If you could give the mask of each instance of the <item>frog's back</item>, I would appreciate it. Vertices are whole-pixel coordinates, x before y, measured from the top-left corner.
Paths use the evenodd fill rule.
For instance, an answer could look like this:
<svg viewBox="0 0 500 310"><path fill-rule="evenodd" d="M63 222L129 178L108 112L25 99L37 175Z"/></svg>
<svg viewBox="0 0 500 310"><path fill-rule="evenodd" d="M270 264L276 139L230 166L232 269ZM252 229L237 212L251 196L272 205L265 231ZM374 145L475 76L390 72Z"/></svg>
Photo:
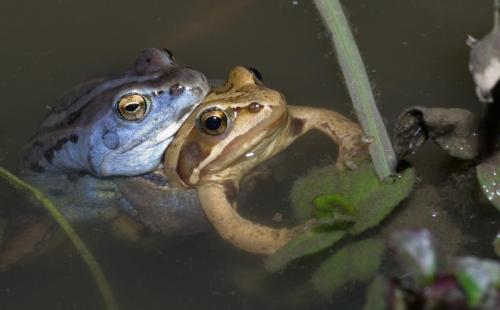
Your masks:
<svg viewBox="0 0 500 310"><path fill-rule="evenodd" d="M53 173L84 172L95 176L136 175L150 171L158 165L161 159L161 155L182 121L188 114L202 99L208 91L207 79L200 73L190 69L177 66L168 53L158 49L145 49L134 66L120 74L92 80L78 85L63 95L44 120L36 134L31 138L21 152L19 167L22 174ZM121 101L122 108L117 107Z"/></svg>
<svg viewBox="0 0 500 310"><path fill-rule="evenodd" d="M46 168L39 164L46 150L46 145L52 144L60 138L68 130L78 113L87 102L80 99L84 96L90 93L107 78L103 77L84 82L75 86L63 94L57 101L55 105L49 107L49 111L42 122L38 130L29 140L26 145L22 148L19 165L20 172L25 175L30 174L30 171L38 173L42 172L46 172Z"/></svg>

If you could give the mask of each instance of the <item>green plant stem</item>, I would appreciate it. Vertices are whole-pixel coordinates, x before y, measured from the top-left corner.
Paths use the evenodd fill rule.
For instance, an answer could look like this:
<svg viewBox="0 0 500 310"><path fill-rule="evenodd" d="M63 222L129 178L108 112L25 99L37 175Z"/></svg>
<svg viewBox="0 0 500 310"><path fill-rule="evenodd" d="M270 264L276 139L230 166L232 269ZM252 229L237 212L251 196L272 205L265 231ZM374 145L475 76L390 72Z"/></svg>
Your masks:
<svg viewBox="0 0 500 310"><path fill-rule="evenodd" d="M67 235L90 270L92 275L94 278L105 303L106 309L113 310L119 309L110 286L94 256L93 255L71 225L53 204L41 191L26 183L2 167L0 167L0 176L15 187L34 196L47 210Z"/></svg>
<svg viewBox="0 0 500 310"><path fill-rule="evenodd" d="M364 131L366 136L372 137L374 141L370 146L370 154L377 173L380 179L385 179L396 174L397 160L391 143L381 117L377 109L375 101L367 74L360 54L339 0L313 0L322 18L325 26L332 35L333 43L341 69L345 78L346 84L358 118Z"/></svg>

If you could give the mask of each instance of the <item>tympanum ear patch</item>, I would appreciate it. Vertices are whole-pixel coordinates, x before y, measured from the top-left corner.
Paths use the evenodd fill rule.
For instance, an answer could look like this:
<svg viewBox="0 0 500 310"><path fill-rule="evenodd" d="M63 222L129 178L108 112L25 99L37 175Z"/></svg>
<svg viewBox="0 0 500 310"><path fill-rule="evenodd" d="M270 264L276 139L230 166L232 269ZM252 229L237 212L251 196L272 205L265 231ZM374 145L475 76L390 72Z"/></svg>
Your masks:
<svg viewBox="0 0 500 310"><path fill-rule="evenodd" d="M103 135L102 137L103 143L108 149L114 150L118 148L119 146L119 137L117 134L117 133L110 131L106 131Z"/></svg>

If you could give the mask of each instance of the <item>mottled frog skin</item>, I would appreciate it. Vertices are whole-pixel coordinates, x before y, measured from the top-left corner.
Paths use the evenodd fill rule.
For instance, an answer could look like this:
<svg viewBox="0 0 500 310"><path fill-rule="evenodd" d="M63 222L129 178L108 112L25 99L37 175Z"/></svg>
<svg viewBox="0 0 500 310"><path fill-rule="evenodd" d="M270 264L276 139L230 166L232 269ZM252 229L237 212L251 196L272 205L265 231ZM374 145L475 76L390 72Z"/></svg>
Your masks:
<svg viewBox="0 0 500 310"><path fill-rule="evenodd" d="M338 168L355 168L355 159L366 155L367 147L362 131L359 125L334 111L310 107L287 105L284 96L280 93L263 85L255 71L237 67L231 71L225 84L212 90L202 103L190 116L179 130L166 152L164 166L165 172L172 182L177 181L187 188L196 189L200 203L208 219L224 239L243 250L257 254L271 254L291 239L298 229L273 228L254 223L241 217L237 212L237 200L240 181L253 168L286 148L297 139L312 129L318 129L339 145Z"/></svg>
<svg viewBox="0 0 500 310"><path fill-rule="evenodd" d="M92 81L79 85L62 97L61 103L54 108L44 120L39 130L22 150L20 155L19 174L25 180L43 191L70 222L108 222L120 216L122 210L129 213L136 203L143 201L164 201L162 192L154 189L164 181L154 177L153 172L162 166L161 160L166 148L183 122L209 91L209 85L204 75L194 70L177 66L169 50L150 48L143 51L133 67L120 74ZM47 216L29 211L10 216L4 242L0 246L0 269L5 269L43 248L41 242L48 239L56 227ZM179 206L169 219L172 228L169 233L190 233L203 216L198 206L185 211L179 202ZM129 184L136 186L136 182L121 184L126 178L134 178L148 192L148 196L133 200L134 196L129 194L131 201L125 197ZM190 191L183 191L189 197Z"/></svg>
<svg viewBox="0 0 500 310"><path fill-rule="evenodd" d="M107 199L113 204L117 203L123 212L114 222L129 225L138 222L137 228L164 234L183 234L196 232L207 228L207 219L212 223L223 238L246 251L259 254L270 254L289 240L293 230L272 228L253 223L240 217L236 212L238 191L241 181L249 171L285 148L311 129L318 129L327 135L339 145L339 156L337 163L339 167L354 167L354 159L367 153L361 129L356 123L333 111L308 107L288 106L282 94L263 85L255 72L238 66L231 71L225 84L214 88L201 104L188 117L167 149L163 165L141 176L115 177L110 179L91 176L72 176L68 178L71 174L60 174L67 184L80 184L101 188L91 191L85 190L76 192L103 196L99 200ZM100 209L92 211L97 214L102 218L105 211ZM0 268L3 263L0 254ZM83 216L79 211L77 218ZM81 182L82 178L89 182ZM66 212L66 217L72 213Z"/></svg>
<svg viewBox="0 0 500 310"><path fill-rule="evenodd" d="M40 129L21 152L20 173L23 178L41 189L54 199L62 209L65 216L72 221L107 218L116 212L115 201L120 195L112 177L141 175L154 171L160 164L163 153L181 124L206 95L209 89L207 79L199 72L178 66L167 50L150 48L143 51L133 67L121 74L104 79L99 79L80 85L63 96L61 104L55 107L42 123Z"/></svg>

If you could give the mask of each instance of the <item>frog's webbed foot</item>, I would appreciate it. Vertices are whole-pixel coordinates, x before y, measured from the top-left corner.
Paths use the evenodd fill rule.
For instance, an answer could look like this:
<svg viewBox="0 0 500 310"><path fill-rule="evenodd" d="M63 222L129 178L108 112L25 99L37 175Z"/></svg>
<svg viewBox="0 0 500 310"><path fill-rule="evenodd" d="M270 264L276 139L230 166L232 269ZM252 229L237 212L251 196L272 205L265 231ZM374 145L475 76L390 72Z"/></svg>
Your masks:
<svg viewBox="0 0 500 310"><path fill-rule="evenodd" d="M362 135L354 137L349 137L349 141L343 142L339 145L339 156L336 163L336 168L340 170L348 169L353 170L357 169L358 167L357 163L360 158L364 158L368 156L368 148L371 143L373 143L373 139Z"/></svg>
<svg viewBox="0 0 500 310"><path fill-rule="evenodd" d="M9 219L4 232L4 239L1 245L0 254L0 270L7 270L19 263L28 259L33 258L40 254L49 247L49 240L53 241L53 236L58 230L57 224L49 219L41 215L31 214L19 215L12 219Z"/></svg>
<svg viewBox="0 0 500 310"><path fill-rule="evenodd" d="M291 120L287 144L289 144L297 138L312 129L317 129L324 133L337 143L339 147L339 154L336 166L341 169L347 168L352 169L356 168L355 160L367 156L370 139L366 139L359 125L340 114L334 111L324 109L298 106L289 106L288 108Z"/></svg>
<svg viewBox="0 0 500 310"><path fill-rule="evenodd" d="M471 112L463 109L451 108L435 108L413 107L408 109L399 117L395 131L395 140L396 150L399 156L403 157L416 152L425 142L429 138L436 142L440 147L452 156L462 159L472 159L478 156L479 148L478 125L475 117Z"/></svg>

